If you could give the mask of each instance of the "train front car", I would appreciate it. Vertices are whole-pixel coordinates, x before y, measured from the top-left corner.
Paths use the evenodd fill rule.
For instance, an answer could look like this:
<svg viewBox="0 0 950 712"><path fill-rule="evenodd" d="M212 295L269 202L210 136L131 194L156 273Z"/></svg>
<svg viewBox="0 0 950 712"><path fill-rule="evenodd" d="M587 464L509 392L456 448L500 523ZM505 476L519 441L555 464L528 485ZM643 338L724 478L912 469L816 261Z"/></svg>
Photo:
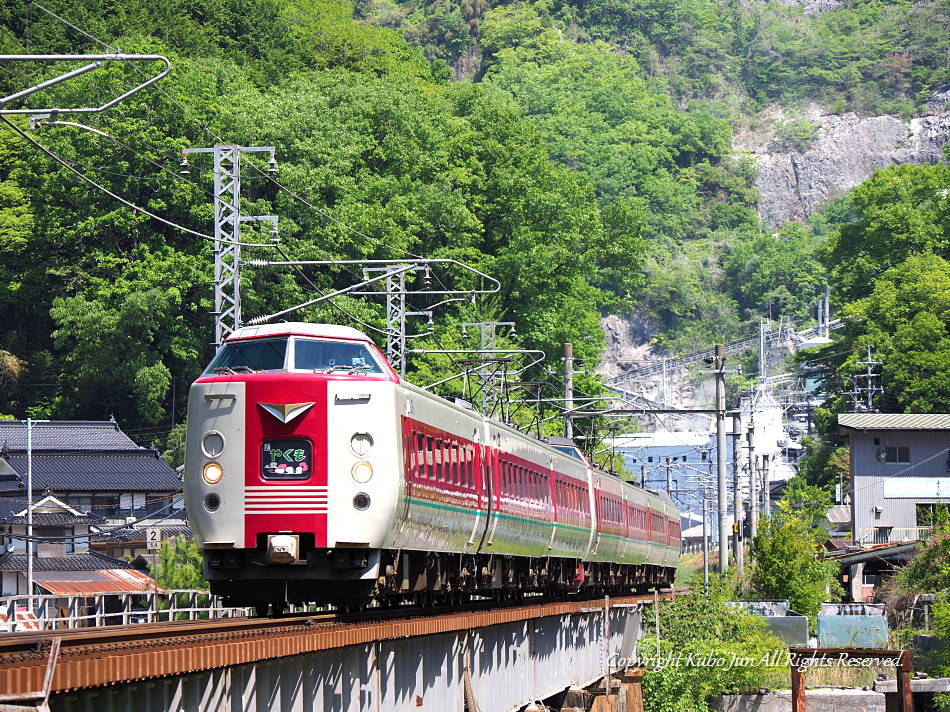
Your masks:
<svg viewBox="0 0 950 712"><path fill-rule="evenodd" d="M373 343L357 330L341 326L294 323L242 328L234 332L190 391L184 486L190 522L203 554L211 591L241 605L282 607L287 602L344 602L367 600L379 574L379 553L392 523L401 480L399 446L392 424L397 377Z"/></svg>

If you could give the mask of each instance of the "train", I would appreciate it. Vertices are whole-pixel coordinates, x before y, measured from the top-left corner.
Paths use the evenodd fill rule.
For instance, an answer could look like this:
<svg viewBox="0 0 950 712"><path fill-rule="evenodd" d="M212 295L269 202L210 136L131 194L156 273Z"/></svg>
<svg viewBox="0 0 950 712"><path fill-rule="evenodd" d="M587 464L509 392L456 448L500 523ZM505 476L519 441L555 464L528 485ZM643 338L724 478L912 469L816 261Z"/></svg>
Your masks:
<svg viewBox="0 0 950 712"><path fill-rule="evenodd" d="M241 327L231 334L190 389L183 489L191 527L202 553L211 592L234 604L279 611L291 603L362 604L519 597L526 594L627 593L672 585L680 553L680 514L666 492L643 489L594 467L569 438L537 438L480 413L464 403L447 400L402 380L370 338L348 326L297 322Z"/></svg>

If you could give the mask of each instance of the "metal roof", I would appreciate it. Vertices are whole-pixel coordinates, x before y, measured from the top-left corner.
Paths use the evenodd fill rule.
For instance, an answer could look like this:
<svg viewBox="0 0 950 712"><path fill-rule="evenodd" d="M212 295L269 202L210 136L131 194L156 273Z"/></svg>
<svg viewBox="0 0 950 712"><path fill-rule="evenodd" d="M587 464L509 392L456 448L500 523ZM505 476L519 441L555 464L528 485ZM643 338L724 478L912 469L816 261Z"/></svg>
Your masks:
<svg viewBox="0 0 950 712"><path fill-rule="evenodd" d="M150 590L156 590L156 583L152 578L142 572L134 570L117 570L104 569L95 571L77 572L40 572L34 576L35 584L55 595L90 595L116 593L139 593Z"/></svg>
<svg viewBox="0 0 950 712"><path fill-rule="evenodd" d="M848 524L852 521L851 511L851 507L848 505L835 505L828 510L826 517L831 524Z"/></svg>
<svg viewBox="0 0 950 712"><path fill-rule="evenodd" d="M873 413L848 413L838 415L839 430L845 429L854 430L950 430L950 414L895 414Z"/></svg>
<svg viewBox="0 0 950 712"><path fill-rule="evenodd" d="M143 450L119 429L118 424L112 421L50 421L34 423L32 427L32 448L35 453L45 451L72 451L87 452ZM11 452L27 452L27 427L23 421L0 421L0 451Z"/></svg>

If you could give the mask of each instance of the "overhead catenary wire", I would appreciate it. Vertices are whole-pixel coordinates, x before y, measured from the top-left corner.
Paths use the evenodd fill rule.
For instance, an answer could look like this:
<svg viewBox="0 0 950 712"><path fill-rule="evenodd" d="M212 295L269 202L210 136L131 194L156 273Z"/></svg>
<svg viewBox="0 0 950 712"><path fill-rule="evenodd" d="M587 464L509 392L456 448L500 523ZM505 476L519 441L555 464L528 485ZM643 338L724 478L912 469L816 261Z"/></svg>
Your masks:
<svg viewBox="0 0 950 712"><path fill-rule="evenodd" d="M344 229L352 233L403 255L421 259L421 256L390 244L381 239L368 235L345 223L281 183L275 178L251 163L251 168L258 172L261 176L286 193L293 199ZM192 112L164 90L161 86L157 84L149 87L157 91L188 118L193 121L207 134L217 142L223 144L233 144L216 133ZM30 3L68 27L97 43L117 53L118 49L85 31L33 0L29 0ZM220 242L222 240L172 224L172 226L198 236ZM160 219L143 209L123 200L124 204L156 219ZM241 246L264 247L271 247L271 244L242 243ZM121 200L111 192L88 179L84 178L94 186ZM130 65L134 71L144 75L141 69L131 62ZM141 156L134 148L133 152Z"/></svg>
<svg viewBox="0 0 950 712"><path fill-rule="evenodd" d="M71 166L57 155L38 142L4 116L0 116L0 120L22 138L89 184L135 211L170 227L213 242L223 242L225 241L191 229L173 222L137 205L113 192ZM242 243L242 246L248 246L271 247L270 243L262 244Z"/></svg>

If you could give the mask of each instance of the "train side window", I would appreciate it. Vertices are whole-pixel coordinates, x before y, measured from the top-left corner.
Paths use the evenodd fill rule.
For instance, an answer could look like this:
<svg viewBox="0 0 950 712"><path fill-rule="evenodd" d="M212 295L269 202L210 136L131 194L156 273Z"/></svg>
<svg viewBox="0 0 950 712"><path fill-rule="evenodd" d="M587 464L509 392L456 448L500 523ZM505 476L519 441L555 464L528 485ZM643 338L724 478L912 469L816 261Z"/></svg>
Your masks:
<svg viewBox="0 0 950 712"><path fill-rule="evenodd" d="M452 473L453 485L457 486L461 484L460 477L459 447L458 443L453 443L451 447L452 451Z"/></svg>
<svg viewBox="0 0 950 712"><path fill-rule="evenodd" d="M416 453L415 457L416 463L416 470L415 474L417 478L425 478L425 436L420 433L415 433L415 445Z"/></svg>
<svg viewBox="0 0 950 712"><path fill-rule="evenodd" d="M445 473L444 470L444 443L440 440L436 439L435 442L435 479L440 482L443 482Z"/></svg>
<svg viewBox="0 0 950 712"><path fill-rule="evenodd" d="M418 453L416 447L416 437L414 431L408 431L404 439L404 448L407 460L407 474L411 477L417 477L418 457Z"/></svg>
<svg viewBox="0 0 950 712"><path fill-rule="evenodd" d="M432 436L426 436L426 477L431 480L435 480L435 455L434 440Z"/></svg>

